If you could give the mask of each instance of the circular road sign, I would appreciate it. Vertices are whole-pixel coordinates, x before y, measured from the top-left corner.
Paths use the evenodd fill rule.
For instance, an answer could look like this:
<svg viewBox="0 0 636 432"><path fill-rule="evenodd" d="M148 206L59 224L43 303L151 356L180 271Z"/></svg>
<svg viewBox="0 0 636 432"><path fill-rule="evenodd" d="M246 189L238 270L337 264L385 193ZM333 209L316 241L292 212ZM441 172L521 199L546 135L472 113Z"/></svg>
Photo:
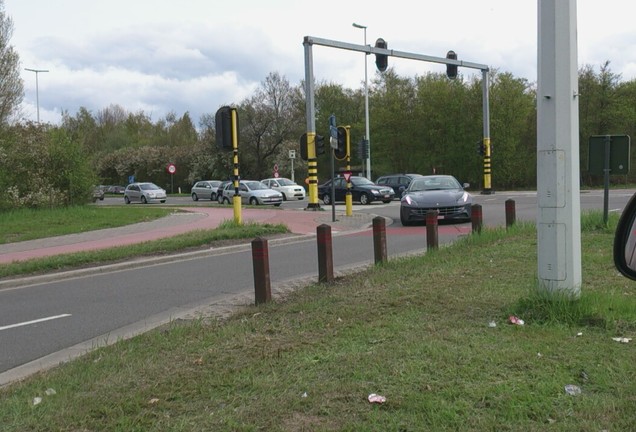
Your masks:
<svg viewBox="0 0 636 432"><path fill-rule="evenodd" d="M174 164L170 163L167 167L167 171L171 174L175 174L176 172L176 166Z"/></svg>

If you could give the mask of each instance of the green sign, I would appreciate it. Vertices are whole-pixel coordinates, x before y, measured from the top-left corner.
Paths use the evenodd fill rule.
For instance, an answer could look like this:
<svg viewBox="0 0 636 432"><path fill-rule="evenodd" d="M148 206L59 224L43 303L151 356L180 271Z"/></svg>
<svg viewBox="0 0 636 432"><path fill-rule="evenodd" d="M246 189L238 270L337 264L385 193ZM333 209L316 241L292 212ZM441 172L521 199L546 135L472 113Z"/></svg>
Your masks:
<svg viewBox="0 0 636 432"><path fill-rule="evenodd" d="M589 174L603 176L606 165L609 169L609 175L624 175L629 173L630 165L630 137L627 135L602 135L598 136L591 136L589 139L588 168ZM609 146L609 161L606 162L606 145Z"/></svg>

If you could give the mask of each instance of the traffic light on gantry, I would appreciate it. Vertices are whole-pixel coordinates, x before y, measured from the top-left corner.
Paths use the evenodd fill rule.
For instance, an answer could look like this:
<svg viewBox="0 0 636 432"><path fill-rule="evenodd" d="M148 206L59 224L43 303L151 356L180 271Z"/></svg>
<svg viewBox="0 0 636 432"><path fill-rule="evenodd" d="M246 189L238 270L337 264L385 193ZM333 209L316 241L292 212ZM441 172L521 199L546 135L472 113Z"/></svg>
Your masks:
<svg viewBox="0 0 636 432"><path fill-rule="evenodd" d="M388 56L385 54L375 54L376 58L376 63L377 69L381 72L386 72L388 65ZM378 38L375 43L375 47L378 48L386 49L388 46L387 42L382 38Z"/></svg>
<svg viewBox="0 0 636 432"><path fill-rule="evenodd" d="M454 79L456 78L458 73L458 69L457 65L455 65L447 64L447 77L450 79ZM446 58L449 59L453 60L457 60L457 54L452 50L451 50L447 52Z"/></svg>

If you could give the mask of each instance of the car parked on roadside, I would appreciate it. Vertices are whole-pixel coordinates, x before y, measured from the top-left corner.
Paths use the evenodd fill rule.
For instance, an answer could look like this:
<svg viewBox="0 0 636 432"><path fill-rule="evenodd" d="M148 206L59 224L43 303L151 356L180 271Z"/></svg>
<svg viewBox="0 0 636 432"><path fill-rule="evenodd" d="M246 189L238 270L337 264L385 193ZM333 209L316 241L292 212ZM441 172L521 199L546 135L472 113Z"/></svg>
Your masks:
<svg viewBox="0 0 636 432"><path fill-rule="evenodd" d="M395 194L392 188L378 185L364 177L358 176L350 176L352 201L357 201L364 205L369 204L375 201L381 201L385 203L391 202L394 198ZM334 179L334 189L335 197L332 197L332 188L330 180L318 186L318 198L322 200L324 204L328 205L334 202L344 202L347 191L347 183L344 177L338 177Z"/></svg>
<svg viewBox="0 0 636 432"><path fill-rule="evenodd" d="M281 192L284 200L302 200L305 198L306 194L304 187L299 185L291 180L283 177L276 178L268 178L261 181L268 187L274 190Z"/></svg>
<svg viewBox="0 0 636 432"><path fill-rule="evenodd" d="M97 186L93 188L92 199L92 201L95 202L99 200L103 201L105 196L103 188L101 186Z"/></svg>
<svg viewBox="0 0 636 432"><path fill-rule="evenodd" d="M160 202L165 204L167 196L166 191L155 184L150 182L135 182L137 183L132 183L127 186L124 193L124 200L127 205L133 202L139 202L143 204Z"/></svg>
<svg viewBox="0 0 636 432"><path fill-rule="evenodd" d="M403 226L411 225L417 222L425 222L427 213L432 210L438 210L438 220L455 220L466 222L471 221L472 196L464 190L469 184L461 184L455 177L448 175L431 175L414 178L407 189L405 190L400 202L400 220Z"/></svg>
<svg viewBox="0 0 636 432"><path fill-rule="evenodd" d="M208 199L212 201L217 201L217 192L218 188L221 183L221 180L202 180L204 181L199 181L194 184L191 190L191 196L193 201L197 201L200 199Z"/></svg>
<svg viewBox="0 0 636 432"><path fill-rule="evenodd" d="M106 191L106 192L110 194L124 194L126 188L123 186L112 185L111 187L110 185Z"/></svg>
<svg viewBox="0 0 636 432"><path fill-rule="evenodd" d="M422 176L419 174L391 174L379 177L375 183L384 186L388 186L392 188L395 193L395 197L400 198L405 190L406 190L414 177Z"/></svg>
<svg viewBox="0 0 636 432"><path fill-rule="evenodd" d="M220 183L220 184L217 189L217 194L216 198L218 203L221 204L223 203L223 192L225 188L228 184L233 184L233 181L229 180L225 180Z"/></svg>
<svg viewBox="0 0 636 432"><path fill-rule="evenodd" d="M239 196L240 194L242 204L257 205L269 205L280 206L283 201L283 197L281 193L267 187L266 185L259 181L253 180L241 180L239 183ZM232 203L235 190L233 182L230 182L225 186L221 200L222 204L228 204Z"/></svg>

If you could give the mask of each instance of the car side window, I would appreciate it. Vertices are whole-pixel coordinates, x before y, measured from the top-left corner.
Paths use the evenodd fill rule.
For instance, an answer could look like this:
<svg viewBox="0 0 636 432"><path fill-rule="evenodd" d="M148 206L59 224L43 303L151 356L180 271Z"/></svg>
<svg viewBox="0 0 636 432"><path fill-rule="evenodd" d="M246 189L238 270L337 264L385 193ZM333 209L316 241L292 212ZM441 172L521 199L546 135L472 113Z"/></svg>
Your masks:
<svg viewBox="0 0 636 432"><path fill-rule="evenodd" d="M385 178L382 178L378 179L377 183L380 185L385 185L387 183L387 179Z"/></svg>
<svg viewBox="0 0 636 432"><path fill-rule="evenodd" d="M248 191L247 187L243 184L241 184L239 188L239 190L243 192L247 192Z"/></svg>
<svg viewBox="0 0 636 432"><path fill-rule="evenodd" d="M400 185L408 185L410 183L410 179L407 177L400 177L399 182Z"/></svg>

